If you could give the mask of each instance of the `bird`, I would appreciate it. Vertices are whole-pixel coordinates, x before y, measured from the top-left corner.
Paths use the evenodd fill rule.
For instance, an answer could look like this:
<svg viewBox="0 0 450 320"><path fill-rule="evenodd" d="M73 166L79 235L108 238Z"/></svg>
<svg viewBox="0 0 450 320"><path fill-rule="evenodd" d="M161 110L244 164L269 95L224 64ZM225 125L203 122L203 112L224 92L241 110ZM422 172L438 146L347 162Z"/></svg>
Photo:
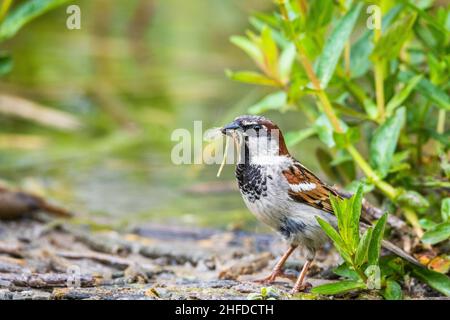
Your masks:
<svg viewBox="0 0 450 320"><path fill-rule="evenodd" d="M247 207L258 219L280 234L288 242L289 247L275 265L270 275L259 281L267 284L272 283L279 277L289 277L283 273L282 269L287 259L298 247L302 247L306 254L306 260L291 292L295 293L306 290L311 285L305 281L308 270L313 262L317 250L321 248L328 240L327 236L318 223L317 216L337 228L337 220L334 214L329 195L342 199L344 195L325 183L290 154L287 148L281 131L275 123L266 117L257 115L243 115L236 118L230 123L221 128L222 134L232 137L240 148L240 158L236 166L235 173L241 195ZM387 240L383 240L382 246L411 263L421 265L416 259ZM362 219L362 224L367 227L371 221Z"/></svg>

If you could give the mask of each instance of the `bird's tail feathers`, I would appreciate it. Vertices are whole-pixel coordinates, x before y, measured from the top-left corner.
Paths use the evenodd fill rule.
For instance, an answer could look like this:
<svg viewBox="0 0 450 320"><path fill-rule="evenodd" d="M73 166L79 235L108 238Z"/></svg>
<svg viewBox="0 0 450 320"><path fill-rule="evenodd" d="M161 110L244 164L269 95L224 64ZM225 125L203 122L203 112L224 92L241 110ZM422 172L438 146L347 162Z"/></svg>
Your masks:
<svg viewBox="0 0 450 320"><path fill-rule="evenodd" d="M409 262L417 266L419 266L424 268L426 267L419 262L419 261L409 254L397 246L390 242L386 240L382 240L382 247L383 247L400 257Z"/></svg>

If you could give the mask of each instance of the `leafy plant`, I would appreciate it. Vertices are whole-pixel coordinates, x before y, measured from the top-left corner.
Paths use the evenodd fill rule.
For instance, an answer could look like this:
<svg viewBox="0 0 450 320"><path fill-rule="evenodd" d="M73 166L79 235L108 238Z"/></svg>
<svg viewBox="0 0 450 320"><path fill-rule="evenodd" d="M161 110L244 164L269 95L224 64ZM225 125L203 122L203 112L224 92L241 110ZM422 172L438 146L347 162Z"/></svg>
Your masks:
<svg viewBox="0 0 450 320"><path fill-rule="evenodd" d="M352 192L361 181L370 190L380 206L388 207L395 214L402 215L412 225L416 236L424 241L421 250L430 250L429 245L439 246L450 239L448 213L438 215L440 206L447 208L450 169L448 157L449 137L447 114L450 108L449 87L450 62L448 58L450 9L430 1L416 5L414 1L379 0L375 1L307 1L277 0L274 12L256 14L250 21L255 30L248 30L245 36L232 36L231 41L245 52L255 63L258 71L227 71L227 75L233 80L271 88L271 92L259 102L250 107L249 113L277 112L298 112L305 125L286 134L288 143L291 147L315 138L319 139L325 147L318 150L323 171L333 180ZM365 15L367 7L374 4L381 11L380 15ZM350 252L356 254L358 240L351 245L343 240ZM355 260L349 260L352 266L362 267ZM397 290L391 286L390 295Z"/></svg>
<svg viewBox="0 0 450 320"><path fill-rule="evenodd" d="M68 1L69 0L33 0L23 1L13 8L14 2L13 0L3 0L0 6L0 42L3 42L15 36L17 32L29 22L36 18ZM3 75L11 70L11 58L5 53L3 53L0 58L0 75Z"/></svg>
<svg viewBox="0 0 450 320"><path fill-rule="evenodd" d="M359 187L355 195L349 199L340 200L334 197L331 197L332 206L337 218L338 226L338 230L321 218L317 219L322 228L330 238L341 256L344 260L352 275L350 280L345 280L335 283L323 285L313 288L313 293L328 294L335 294L357 289L365 289L380 288L380 267L378 261L387 217L386 213L375 223L373 227L368 227L360 237L360 219L363 188Z"/></svg>
<svg viewBox="0 0 450 320"><path fill-rule="evenodd" d="M341 294L349 291L373 289L380 290L381 295L387 299L402 299L403 293L400 283L407 272L427 283L432 287L446 295L450 295L450 279L444 275L415 266L406 265L400 258L379 258L387 217L385 213L373 226L367 228L360 236L360 217L363 192L363 187L359 186L353 198L340 200L334 197L331 198L332 206L337 218L338 230L319 217L318 222L329 237L345 262L334 270L336 274L342 276L345 280L318 286L312 289L312 293L328 295Z"/></svg>
<svg viewBox="0 0 450 320"><path fill-rule="evenodd" d="M275 300L279 298L280 294L275 288L271 287L262 287L260 291L260 293L250 293L247 298L249 300Z"/></svg>

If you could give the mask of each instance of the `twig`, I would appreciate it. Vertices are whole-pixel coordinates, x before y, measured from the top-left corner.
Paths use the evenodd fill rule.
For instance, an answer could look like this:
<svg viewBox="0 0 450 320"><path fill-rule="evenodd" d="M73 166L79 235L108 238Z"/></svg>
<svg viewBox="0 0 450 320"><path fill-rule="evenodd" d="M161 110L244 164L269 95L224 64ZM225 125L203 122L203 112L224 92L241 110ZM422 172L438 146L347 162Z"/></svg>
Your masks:
<svg viewBox="0 0 450 320"><path fill-rule="evenodd" d="M99 283L96 278L90 275L77 275L75 279L74 275L64 274L47 273L43 274L29 274L31 275L23 274L19 275L13 274L0 274L0 286L8 287L15 286L21 287L40 288L65 287L72 281L76 280L78 282L79 280L79 285L83 287L91 287L95 286Z"/></svg>
<svg viewBox="0 0 450 320"><path fill-rule="evenodd" d="M66 232L71 234L79 241L83 243L95 251L116 255L125 255L129 254L132 250L131 245L126 244L124 241L117 241L97 234L93 234L80 228L76 228L66 224L62 224L60 227Z"/></svg>

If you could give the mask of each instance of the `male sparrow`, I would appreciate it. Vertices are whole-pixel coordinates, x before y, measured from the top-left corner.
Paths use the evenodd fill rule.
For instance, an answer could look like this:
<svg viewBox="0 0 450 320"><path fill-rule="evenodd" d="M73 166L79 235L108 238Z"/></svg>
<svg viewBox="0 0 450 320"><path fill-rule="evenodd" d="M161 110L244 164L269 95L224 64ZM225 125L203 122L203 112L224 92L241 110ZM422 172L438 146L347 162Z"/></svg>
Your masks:
<svg viewBox="0 0 450 320"><path fill-rule="evenodd" d="M284 276L282 268L287 259L299 245L306 249L306 261L292 291L294 293L305 289L304 279L318 249L327 241L327 237L318 223L316 217L322 218L336 228L337 222L330 202L329 195L342 197L337 191L323 182L289 154L282 134L277 125L270 120L261 116L246 115L237 117L233 122L222 127L222 134L231 135L241 146L241 157L236 169L236 176L241 194L249 210L260 220L282 235L291 245L275 266L271 274L261 281L271 283L279 276ZM417 265L418 263L414 258L390 242L383 241L383 246L403 258Z"/></svg>

